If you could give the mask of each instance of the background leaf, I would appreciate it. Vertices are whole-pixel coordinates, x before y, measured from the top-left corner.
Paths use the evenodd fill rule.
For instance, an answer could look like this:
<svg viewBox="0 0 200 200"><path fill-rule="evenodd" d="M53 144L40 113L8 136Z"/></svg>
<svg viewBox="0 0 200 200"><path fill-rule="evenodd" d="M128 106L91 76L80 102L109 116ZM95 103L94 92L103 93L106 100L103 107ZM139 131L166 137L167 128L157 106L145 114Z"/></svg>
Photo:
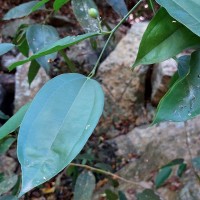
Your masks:
<svg viewBox="0 0 200 200"><path fill-rule="evenodd" d="M59 40L59 36L57 30L53 27L48 25L44 25L37 24L33 25L32 25L27 29L26 34L27 41L30 48L34 54L38 52L42 49L55 42ZM57 53L53 53L36 59L39 64L45 69L48 74L50 70L50 67L49 60L53 60L57 57Z"/></svg>
<svg viewBox="0 0 200 200"><path fill-rule="evenodd" d="M76 183L74 193L74 200L90 200L92 199L92 195L95 188L96 183L95 178L92 172L90 171L83 171L78 177L76 181Z"/></svg>
<svg viewBox="0 0 200 200"><path fill-rule="evenodd" d="M200 107L198 102L200 98L200 92L199 94L200 86L199 82L200 78L200 51L197 51L192 54L190 62L190 72L184 77L176 82L165 95L160 102L158 106L156 115L153 124L158 123L164 121L184 121L192 118L200 114Z"/></svg>
<svg viewBox="0 0 200 200"><path fill-rule="evenodd" d="M30 103L28 103L26 104L18 110L16 114L15 114L1 127L0 128L0 140L7 136L9 134L16 130L20 125L25 114L29 107Z"/></svg>
<svg viewBox="0 0 200 200"><path fill-rule="evenodd" d="M176 55L186 48L199 45L200 43L200 38L194 34L184 26L178 22L174 22L174 20L167 12L164 8L160 8L159 10L149 24L142 38L136 60L133 66L134 67L141 64L151 64L160 62L168 59Z"/></svg>
<svg viewBox="0 0 200 200"><path fill-rule="evenodd" d="M36 76L40 68L40 66L37 62L36 60L33 60L30 65L29 67L28 76L28 80L30 86L32 82Z"/></svg>
<svg viewBox="0 0 200 200"><path fill-rule="evenodd" d="M122 17L124 17L128 12L127 6L126 5L124 1L125 0L106 0L108 3L116 12L117 13Z"/></svg>
<svg viewBox="0 0 200 200"><path fill-rule="evenodd" d="M186 170L187 169L187 165L185 163L181 163L183 164L180 164L178 169L177 172L177 176L181 177Z"/></svg>
<svg viewBox="0 0 200 200"><path fill-rule="evenodd" d="M7 120L9 119L9 116L5 114L1 111L0 112L0 119Z"/></svg>
<svg viewBox="0 0 200 200"><path fill-rule="evenodd" d="M155 179L155 184L157 188L163 185L163 183L167 180L170 175L172 171L171 167L166 167L161 169L160 169Z"/></svg>
<svg viewBox="0 0 200 200"><path fill-rule="evenodd" d="M10 195L6 195L1 197L0 196L0 200L17 200L19 199L15 196Z"/></svg>
<svg viewBox="0 0 200 200"><path fill-rule="evenodd" d="M65 4L71 0L55 0L53 6L54 10L57 11Z"/></svg>
<svg viewBox="0 0 200 200"><path fill-rule="evenodd" d="M33 6L34 6L39 2L37 1L31 1L26 3L20 4L20 5L13 8L8 11L4 17L3 20L8 20L12 19L19 18L29 15L32 11Z"/></svg>
<svg viewBox="0 0 200 200"><path fill-rule="evenodd" d="M5 153L16 140L15 138L10 137L0 140L0 155Z"/></svg>
<svg viewBox="0 0 200 200"><path fill-rule="evenodd" d="M52 53L57 52L68 47L78 43L79 42L88 38L93 37L101 34L97 33L88 33L86 34L75 36L68 36L55 42L51 44L50 44L42 49L41 50L30 57L24 60L19 61L12 64L7 68L10 70L10 71L14 69L18 66L23 65L23 64L33 60L42 56L44 56Z"/></svg>
<svg viewBox="0 0 200 200"><path fill-rule="evenodd" d="M197 35L200 36L200 28L199 30L200 24L200 14L199 10L200 6L200 1L198 0L189 0L191 1L185 0L156 0L157 2L167 10L170 15L188 28Z"/></svg>
<svg viewBox="0 0 200 200"><path fill-rule="evenodd" d="M14 45L11 43L0 43L0 56L6 53L12 49L15 45Z"/></svg>
<svg viewBox="0 0 200 200"><path fill-rule="evenodd" d="M118 192L119 198L119 200L127 200L126 195L121 191Z"/></svg>
<svg viewBox="0 0 200 200"><path fill-rule="evenodd" d="M86 32L98 32L99 30L99 25L98 20L93 18L89 16L88 11L91 8L95 8L97 11L98 9L96 5L93 0L72 0L71 2L73 10L74 13L77 19L82 27L85 31Z"/></svg>
<svg viewBox="0 0 200 200"><path fill-rule="evenodd" d="M153 190L149 189L145 189L143 192L139 193L136 195L137 199L138 200L161 200L159 196L155 194Z"/></svg>
<svg viewBox="0 0 200 200"><path fill-rule="evenodd" d="M49 2L51 0L41 0L43 1L39 1L36 5L33 6L31 11L33 12L41 8L41 7L44 8L45 3Z"/></svg>
<svg viewBox="0 0 200 200"><path fill-rule="evenodd" d="M180 78L182 78L188 74L189 72L189 65L191 57L190 55L186 55L179 57L177 61L178 61L178 73Z"/></svg>
<svg viewBox="0 0 200 200"><path fill-rule="evenodd" d="M172 160L172 161L165 165L160 168L162 168L169 167L181 164L184 162L184 159L180 158L179 158Z"/></svg>
<svg viewBox="0 0 200 200"><path fill-rule="evenodd" d="M196 157L192 159L192 163L195 168L195 169L200 171L200 157Z"/></svg>
<svg viewBox="0 0 200 200"><path fill-rule="evenodd" d="M108 189L106 189L105 192L106 196L106 200L118 200L118 195L112 191Z"/></svg>
<svg viewBox="0 0 200 200"><path fill-rule="evenodd" d="M1 195L7 192L14 187L17 182L18 178L18 176L16 175L12 175L14 176L6 177L5 176L4 180L0 182L0 195Z"/></svg>
<svg viewBox="0 0 200 200"><path fill-rule="evenodd" d="M96 81L79 74L75 74L71 73L58 76L45 84L35 97L28 111L25 116L21 125L18 137L18 144L17 151L22 170L22 184L21 195L52 178L54 176L67 166L77 155L81 150L87 141L97 124L103 110L104 98L103 92L101 86Z"/></svg>

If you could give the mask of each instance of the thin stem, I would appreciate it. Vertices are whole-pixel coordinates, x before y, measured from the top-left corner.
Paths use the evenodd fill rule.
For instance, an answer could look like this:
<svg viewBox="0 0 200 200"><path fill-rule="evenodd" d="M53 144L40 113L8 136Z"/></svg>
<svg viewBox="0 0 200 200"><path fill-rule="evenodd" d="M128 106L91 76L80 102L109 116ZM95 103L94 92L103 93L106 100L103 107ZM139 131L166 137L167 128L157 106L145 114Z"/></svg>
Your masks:
<svg viewBox="0 0 200 200"><path fill-rule="evenodd" d="M105 44L103 49L102 50L100 55L93 69L89 75L87 76L90 78L91 78L95 75L101 59L111 39L114 34L118 29L121 25L129 16L137 7L143 0L140 0L127 14L115 27L110 33L110 34Z"/></svg>
<svg viewBox="0 0 200 200"><path fill-rule="evenodd" d="M64 51L65 50L61 50L59 51L60 53L63 57L65 61L71 72L76 72L75 64L70 60Z"/></svg>
<svg viewBox="0 0 200 200"><path fill-rule="evenodd" d="M117 179L130 184L140 187L144 188L145 187L140 184L140 183L128 180L118 175L114 174L110 172L105 171L97 168L91 167L87 165L74 163L70 163L70 166L75 166L87 169L88 170L89 170L99 173L110 176L114 179Z"/></svg>
<svg viewBox="0 0 200 200"><path fill-rule="evenodd" d="M154 14L154 16L156 12L155 11L154 6L152 0L149 0L150 6Z"/></svg>

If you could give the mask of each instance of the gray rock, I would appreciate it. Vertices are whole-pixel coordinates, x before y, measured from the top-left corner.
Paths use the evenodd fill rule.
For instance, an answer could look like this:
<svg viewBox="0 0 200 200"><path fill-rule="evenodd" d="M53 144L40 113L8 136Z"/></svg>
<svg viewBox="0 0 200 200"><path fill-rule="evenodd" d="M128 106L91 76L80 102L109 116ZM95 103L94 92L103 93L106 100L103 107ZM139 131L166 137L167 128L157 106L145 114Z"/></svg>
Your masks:
<svg viewBox="0 0 200 200"><path fill-rule="evenodd" d="M14 102L15 110L16 111L22 106L33 99L35 95L39 90L49 79L48 75L45 72L43 68L40 69L36 77L32 83L29 87L27 73L28 73L29 63L27 63L17 68L17 71L15 75L16 82L15 87L15 98ZM23 56L21 56L21 59L23 59Z"/></svg>
<svg viewBox="0 0 200 200"><path fill-rule="evenodd" d="M152 82L152 90L151 101L153 105L158 105L158 104L160 100L164 95L167 92L168 88L171 78L177 70L177 64L175 60L174 59L170 59L156 65L153 67Z"/></svg>

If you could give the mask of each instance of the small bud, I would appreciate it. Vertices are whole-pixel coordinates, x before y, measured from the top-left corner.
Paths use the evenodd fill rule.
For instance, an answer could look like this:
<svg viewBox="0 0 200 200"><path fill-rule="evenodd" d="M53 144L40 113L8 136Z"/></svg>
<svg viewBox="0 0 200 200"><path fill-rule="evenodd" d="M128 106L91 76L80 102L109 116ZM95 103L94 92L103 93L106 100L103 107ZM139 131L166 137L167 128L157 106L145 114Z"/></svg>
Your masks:
<svg viewBox="0 0 200 200"><path fill-rule="evenodd" d="M88 11L88 13L90 16L91 17L97 19L98 15L98 11L94 8L90 8Z"/></svg>

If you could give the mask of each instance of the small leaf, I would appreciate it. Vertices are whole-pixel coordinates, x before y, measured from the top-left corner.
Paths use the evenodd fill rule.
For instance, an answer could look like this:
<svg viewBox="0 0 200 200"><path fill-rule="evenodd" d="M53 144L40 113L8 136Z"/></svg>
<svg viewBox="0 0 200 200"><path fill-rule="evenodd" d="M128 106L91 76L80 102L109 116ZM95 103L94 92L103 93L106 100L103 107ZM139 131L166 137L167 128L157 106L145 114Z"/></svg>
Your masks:
<svg viewBox="0 0 200 200"><path fill-rule="evenodd" d="M183 24L197 35L200 36L200 28L199 30L200 24L200 14L199 10L200 6L200 1L198 0L194 0L190 1L186 0L156 0L157 2L158 3L166 9L172 17L173 17L181 23Z"/></svg>
<svg viewBox="0 0 200 200"><path fill-rule="evenodd" d="M20 196L37 186L47 181L57 174L62 170L76 157L83 147L92 133L98 122L103 110L104 98L103 92L101 86L96 81L79 74L72 73L68 74L59 75L45 84L35 97L23 120L19 130L17 151L18 157L22 170L22 187Z"/></svg>
<svg viewBox="0 0 200 200"><path fill-rule="evenodd" d="M0 155L5 153L16 140L15 138L9 137L10 138L6 138L2 140L0 140Z"/></svg>
<svg viewBox="0 0 200 200"><path fill-rule="evenodd" d="M118 195L112 191L108 189L106 189L105 192L106 196L106 200L118 200Z"/></svg>
<svg viewBox="0 0 200 200"><path fill-rule="evenodd" d="M126 5L124 1L125 0L106 0L108 3L116 12L117 13L122 17L124 17L128 12L127 6Z"/></svg>
<svg viewBox="0 0 200 200"><path fill-rule="evenodd" d="M149 24L142 38L139 49L137 57L133 67L143 64L151 64L160 62L168 59L176 55L185 49L191 47L196 46L200 44L200 38L194 34L184 26L178 22L174 22L174 19L168 14L164 8L160 8L159 10Z"/></svg>
<svg viewBox="0 0 200 200"><path fill-rule="evenodd" d="M0 119L7 120L9 119L9 116L5 114L1 111L0 112Z"/></svg>
<svg viewBox="0 0 200 200"><path fill-rule="evenodd" d="M1 182L0 183L0 195L1 195L11 190L15 185L17 183L18 177L19 176L15 175L10 177L5 177L3 181Z"/></svg>
<svg viewBox="0 0 200 200"><path fill-rule="evenodd" d="M78 177L76 181L76 183L74 193L74 200L90 200L92 199L92 195L95 188L95 184L96 184L95 178L92 172L88 171L83 171Z"/></svg>
<svg viewBox="0 0 200 200"><path fill-rule="evenodd" d="M184 77L176 82L165 95L160 102L158 106L156 116L155 116L153 124L158 123L164 121L177 121L175 122L185 121L194 117L200 114L200 107L199 102L200 96L199 89L200 91L200 86L199 82L200 78L200 51L195 51L197 52L192 53L190 62L189 67L190 65L190 70L185 77Z"/></svg>
<svg viewBox="0 0 200 200"><path fill-rule="evenodd" d="M54 27L47 25L33 24L35 25L32 25L27 29L26 34L27 41L30 48L34 54L38 52L42 49L55 42L59 40L59 36L57 31ZM49 60L53 60L57 57L57 53L53 53L36 59L37 61L46 71L48 74L50 71L50 67Z"/></svg>
<svg viewBox="0 0 200 200"><path fill-rule="evenodd" d="M112 171L112 167L108 164L102 163L98 163L94 165L96 166L95 167L102 169L106 171Z"/></svg>
<svg viewBox="0 0 200 200"><path fill-rule="evenodd" d="M172 160L172 161L165 165L160 168L162 168L169 167L182 164L184 161L184 159L180 158L179 158Z"/></svg>
<svg viewBox="0 0 200 200"><path fill-rule="evenodd" d="M39 2L37 1L31 1L26 3L20 4L20 5L13 8L8 11L4 17L3 20L8 20L12 19L19 18L29 15L32 11L32 7L36 5Z"/></svg>
<svg viewBox="0 0 200 200"><path fill-rule="evenodd" d="M30 65L29 67L28 76L28 80L30 86L32 82L35 78L40 68L40 66L37 62L36 60L33 60Z"/></svg>
<svg viewBox="0 0 200 200"><path fill-rule="evenodd" d="M124 192L120 191L118 192L119 198L119 200L127 200L126 195L125 196Z"/></svg>
<svg viewBox="0 0 200 200"><path fill-rule="evenodd" d="M18 112L11 117L1 128L0 126L0 140L7 136L9 134L16 130L20 125L25 114L29 107L30 103L28 103L26 104L18 110Z"/></svg>
<svg viewBox="0 0 200 200"><path fill-rule="evenodd" d="M192 159L192 164L195 168L195 169L200 171L200 157L196 157Z"/></svg>
<svg viewBox="0 0 200 200"><path fill-rule="evenodd" d="M19 199L15 196L11 195L6 195L1 197L0 196L0 200L17 200Z"/></svg>
<svg viewBox="0 0 200 200"><path fill-rule="evenodd" d="M11 43L0 43L0 56L6 53L12 49L15 45L14 45Z"/></svg>
<svg viewBox="0 0 200 200"><path fill-rule="evenodd" d="M155 194L153 190L149 189L145 189L143 192L139 193L136 195L137 199L138 200L161 200L159 196L156 194Z"/></svg>
<svg viewBox="0 0 200 200"><path fill-rule="evenodd" d="M86 32L98 32L99 30L99 23L97 19L90 17L88 10L91 8L93 8L97 10L99 9L97 7L93 0L72 0L71 2L73 10L74 13L77 19L82 27L85 31Z"/></svg>
<svg viewBox="0 0 200 200"><path fill-rule="evenodd" d="M59 40L51 44L50 44L42 49L41 50L30 57L24 60L16 62L10 65L8 68L10 71L14 69L18 66L23 65L23 64L38 58L42 56L44 56L52 53L57 52L61 50L71 46L78 43L79 42L88 38L89 38L93 37L101 34L97 33L88 33L86 34L85 34L77 36L69 36Z"/></svg>
<svg viewBox="0 0 200 200"><path fill-rule="evenodd" d="M181 163L183 164L180 164L178 169L177 172L177 176L181 177L186 170L187 169L187 165L185 163Z"/></svg>
<svg viewBox="0 0 200 200"><path fill-rule="evenodd" d="M45 3L49 2L51 0L42 0L37 3L37 4L33 6L31 11L33 12L41 8L44 8Z"/></svg>
<svg viewBox="0 0 200 200"><path fill-rule="evenodd" d="M167 180L170 175L172 171L171 167L167 167L160 169L160 170L157 175L155 179L155 183L156 187L157 188L163 185L163 183Z"/></svg>
<svg viewBox="0 0 200 200"><path fill-rule="evenodd" d="M57 11L65 4L71 0L55 0L53 6L54 10Z"/></svg>

